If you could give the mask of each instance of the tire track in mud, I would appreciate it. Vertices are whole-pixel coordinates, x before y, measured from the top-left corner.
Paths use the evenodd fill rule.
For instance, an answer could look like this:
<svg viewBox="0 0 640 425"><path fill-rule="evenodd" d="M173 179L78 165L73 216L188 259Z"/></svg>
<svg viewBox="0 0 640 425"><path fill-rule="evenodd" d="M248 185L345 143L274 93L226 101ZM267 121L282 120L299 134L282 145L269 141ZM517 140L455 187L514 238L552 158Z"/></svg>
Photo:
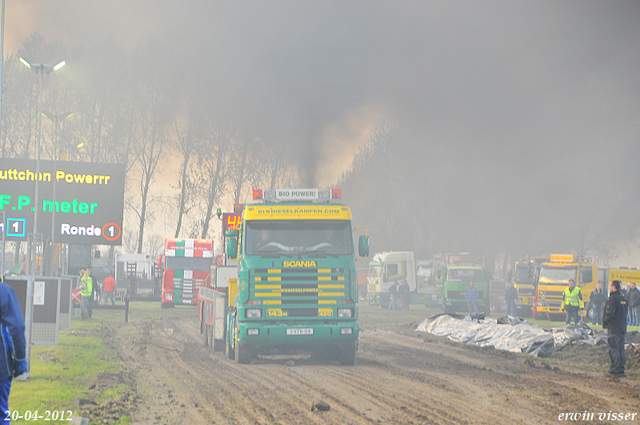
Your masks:
<svg viewBox="0 0 640 425"><path fill-rule="evenodd" d="M209 402L209 408L204 411L200 408L201 418L190 417L188 423L208 423L213 420L219 423L261 423L265 421L269 423L285 423L287 412L282 412L284 416L277 418L263 407L252 406L269 406L272 401L264 394L285 394L281 374L279 380L273 380L271 372L261 373L259 368L237 365L233 362L229 361L194 343L184 341L185 348L179 355L182 361L178 364L172 356L157 356L164 365L170 364L177 370L183 369L189 371L195 382L191 385L194 399L199 399L203 403L193 402L201 407ZM306 416L311 404L303 403L302 409L294 410L290 402L287 402L287 410L296 417L291 423L300 423L300 414ZM196 328L194 332L189 332L193 338L184 338L184 332L172 332L171 335L181 335L180 339L188 339L193 340L198 334ZM242 382L253 382L253 385L262 387L260 391L248 390ZM220 397L221 394L233 394L233 397ZM281 405L283 400L280 396L278 401ZM212 376L212 370L215 370L215 376ZM288 385L289 390L295 386ZM167 381L171 381L171 377L167 377ZM211 386L215 386L215 390L211 390Z"/></svg>
<svg viewBox="0 0 640 425"><path fill-rule="evenodd" d="M517 423L518 418L522 423L528 423L533 418L539 418L538 422L556 423L558 418L551 413L567 411L592 411L597 408L604 412L616 399L604 400L600 391L588 391L584 386L586 375L552 369L552 367L544 368L533 371L529 366L522 366L525 362L522 357L502 352L496 351L488 355L486 353L474 354L482 349L474 350L467 346L454 346L447 344L416 344L416 339L396 334L390 335L379 334L372 339L381 339L385 342L372 344L377 350L375 364L386 364L387 368L400 368L398 373L410 379L416 379L415 364L403 371L399 358L418 359L425 354L419 352L427 347L429 356L436 359L435 364L439 366L447 354L449 368L447 373L439 373L433 361L422 362L430 366L426 373L432 377L427 380L432 383L434 378L453 385L457 385L459 390L464 389L466 404L484 406L483 412L494 410L494 421L502 416L506 422ZM417 351L410 355L395 355L388 362L381 362L380 348L383 352L402 351L402 346L409 347L408 351L417 346ZM505 416L504 409L495 409L496 397L502 405L517 405L518 409ZM611 382L598 378L614 394L620 390ZM462 372L474 372L468 379L454 379L453 375L460 375ZM473 397L474 394L481 394L484 390L493 397ZM484 367L479 368L478 359ZM456 371L451 372L452 365ZM632 411L633 405L627 407Z"/></svg>
<svg viewBox="0 0 640 425"><path fill-rule="evenodd" d="M361 350L353 367L339 366L335 363L298 357L271 356L257 359L250 365L239 365L202 346L197 320L191 311L189 316L160 320L140 320L129 325L117 325L112 334L111 343L135 376L139 409L132 422L139 425L156 424L361 424L384 423L395 424L556 423L558 413L597 409L606 412L615 407L633 411L632 396L620 401L620 384L564 369L554 370L543 367L540 360L526 364L524 357L441 342L381 331L361 333ZM332 406L329 412L310 412L311 403L323 400ZM632 393L637 387L622 384L622 394Z"/></svg>
<svg viewBox="0 0 640 425"><path fill-rule="evenodd" d="M357 367L348 371L338 369L326 370L324 384L347 386L344 390L340 392L339 397L334 397L337 402L344 404L343 400L347 400L351 403L358 406L375 406L375 410L371 407L365 407L363 411L355 411L362 415L366 415L367 410L373 410L378 418L397 421L401 419L407 423L414 420L421 421L428 416L433 423L458 424L462 420L458 412L458 408L440 399L436 402L430 393L431 388L408 385L405 381L398 379L398 375L381 377L367 367ZM326 379L327 375L332 378L331 384ZM299 372L305 375L305 370ZM394 412L391 416L388 412ZM422 381L417 383L423 385ZM372 382L373 378L377 382Z"/></svg>

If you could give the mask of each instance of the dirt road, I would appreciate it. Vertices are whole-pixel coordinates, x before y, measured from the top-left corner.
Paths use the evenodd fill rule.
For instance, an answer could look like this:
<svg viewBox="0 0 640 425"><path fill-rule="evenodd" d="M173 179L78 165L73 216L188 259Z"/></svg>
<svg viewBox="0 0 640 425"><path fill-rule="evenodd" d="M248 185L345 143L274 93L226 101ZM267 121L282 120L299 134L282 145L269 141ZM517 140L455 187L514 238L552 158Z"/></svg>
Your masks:
<svg viewBox="0 0 640 425"><path fill-rule="evenodd" d="M105 340L116 349L132 374L136 395L132 422L137 424L482 424L557 423L560 413L595 413L595 420L574 423L608 423L597 419L598 413L621 412L640 413L638 378L610 381L600 374L557 363L497 351L464 346L423 334L417 335L391 332L376 324L360 320L364 328L355 367L345 367L333 362L315 362L305 356L260 358L249 365L239 365L202 346L195 311L164 318L135 320L128 324L114 324L104 328ZM330 405L330 411L311 411L312 403L322 401Z"/></svg>

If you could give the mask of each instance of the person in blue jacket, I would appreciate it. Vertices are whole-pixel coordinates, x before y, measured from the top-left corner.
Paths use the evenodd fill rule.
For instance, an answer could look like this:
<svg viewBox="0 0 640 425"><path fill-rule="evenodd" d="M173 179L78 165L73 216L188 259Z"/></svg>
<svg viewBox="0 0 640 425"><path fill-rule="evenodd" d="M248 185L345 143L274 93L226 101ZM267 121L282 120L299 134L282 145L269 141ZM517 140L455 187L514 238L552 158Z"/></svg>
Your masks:
<svg viewBox="0 0 640 425"><path fill-rule="evenodd" d="M12 288L1 280L0 285L0 324L2 340L2 350L0 350L0 411L2 415L9 410L8 401L11 388L12 379L27 372L26 350L25 327L17 297Z"/></svg>
<svg viewBox="0 0 640 425"><path fill-rule="evenodd" d="M468 310L471 317L479 315L479 311L477 301L478 295L478 291L476 287L474 287L474 282L470 281L469 286L466 290L465 294L465 298L467 302Z"/></svg>

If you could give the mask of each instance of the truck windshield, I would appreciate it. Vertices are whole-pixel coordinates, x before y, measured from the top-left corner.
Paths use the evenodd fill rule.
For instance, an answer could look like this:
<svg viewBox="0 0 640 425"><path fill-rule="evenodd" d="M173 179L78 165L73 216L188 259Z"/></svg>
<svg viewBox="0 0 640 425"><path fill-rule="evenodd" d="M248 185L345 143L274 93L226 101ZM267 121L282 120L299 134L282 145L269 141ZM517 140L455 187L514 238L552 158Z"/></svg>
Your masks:
<svg viewBox="0 0 640 425"><path fill-rule="evenodd" d="M351 254L353 249L352 235L349 221L339 220L259 220L246 222L245 249L247 255L271 256L309 254L317 256L334 256Z"/></svg>
<svg viewBox="0 0 640 425"><path fill-rule="evenodd" d="M546 267L542 266L540 272L539 283L561 283L568 284L568 280L572 279L576 280L577 272L577 267Z"/></svg>
<svg viewBox="0 0 640 425"><path fill-rule="evenodd" d="M515 283L529 284L533 284L533 274L531 268L527 266L518 266L516 268L515 279Z"/></svg>
<svg viewBox="0 0 640 425"><path fill-rule="evenodd" d="M165 268L168 270L181 270L204 271L209 271L212 263L212 258L194 257L170 257L166 256L166 264Z"/></svg>
<svg viewBox="0 0 640 425"><path fill-rule="evenodd" d="M472 281L476 282L481 281L485 281L483 270L479 268L449 268L447 275L447 281L453 281L468 282Z"/></svg>
<svg viewBox="0 0 640 425"><path fill-rule="evenodd" d="M432 272L432 267L420 266L418 268L417 275L418 277L422 277L426 278L430 277Z"/></svg>

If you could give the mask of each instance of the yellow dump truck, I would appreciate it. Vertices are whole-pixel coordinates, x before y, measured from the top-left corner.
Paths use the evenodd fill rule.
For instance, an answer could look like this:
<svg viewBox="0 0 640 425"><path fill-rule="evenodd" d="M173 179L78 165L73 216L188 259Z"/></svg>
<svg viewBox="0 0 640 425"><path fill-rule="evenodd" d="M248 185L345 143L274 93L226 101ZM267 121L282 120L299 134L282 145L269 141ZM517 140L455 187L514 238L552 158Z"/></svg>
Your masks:
<svg viewBox="0 0 640 425"><path fill-rule="evenodd" d="M564 314L562 307L563 294L569 284L569 280L573 279L582 292L583 300L586 305L590 298L590 294L598 282L598 270L596 265L587 257L563 254L550 255L548 262L541 262L536 285L533 309L534 316L545 315L557 315Z"/></svg>

